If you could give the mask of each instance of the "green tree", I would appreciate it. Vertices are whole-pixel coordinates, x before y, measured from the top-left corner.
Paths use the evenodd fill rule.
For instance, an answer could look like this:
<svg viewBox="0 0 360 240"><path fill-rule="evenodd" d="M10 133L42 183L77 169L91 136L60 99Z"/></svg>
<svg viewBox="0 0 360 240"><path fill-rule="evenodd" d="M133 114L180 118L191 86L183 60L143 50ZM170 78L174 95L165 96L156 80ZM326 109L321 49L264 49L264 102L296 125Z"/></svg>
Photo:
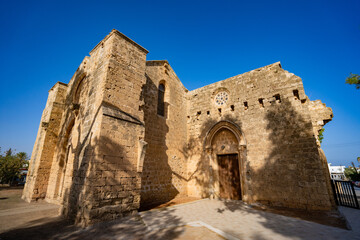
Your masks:
<svg viewBox="0 0 360 240"><path fill-rule="evenodd" d="M347 178L353 181L360 181L360 174L357 170L354 163L352 161L352 166L349 166L347 169L346 167L344 173Z"/></svg>
<svg viewBox="0 0 360 240"><path fill-rule="evenodd" d="M354 84L356 88L356 89L360 89L360 75L356 74L354 74L350 73L349 77L346 78L346 83L349 84L353 85Z"/></svg>
<svg viewBox="0 0 360 240"><path fill-rule="evenodd" d="M20 152L16 154L14 154L11 148L5 152L5 156L0 154L0 182L3 183L7 183L12 184L13 181L18 177L20 177L20 169L24 167L27 167L28 161L27 162L28 157L26 153L24 152Z"/></svg>
<svg viewBox="0 0 360 240"><path fill-rule="evenodd" d="M323 133L325 129L323 128L320 130L319 131L318 138L320 143L322 143L323 137L324 139Z"/></svg>
<svg viewBox="0 0 360 240"><path fill-rule="evenodd" d="M10 148L5 152L5 156L11 156L12 154L12 149Z"/></svg>

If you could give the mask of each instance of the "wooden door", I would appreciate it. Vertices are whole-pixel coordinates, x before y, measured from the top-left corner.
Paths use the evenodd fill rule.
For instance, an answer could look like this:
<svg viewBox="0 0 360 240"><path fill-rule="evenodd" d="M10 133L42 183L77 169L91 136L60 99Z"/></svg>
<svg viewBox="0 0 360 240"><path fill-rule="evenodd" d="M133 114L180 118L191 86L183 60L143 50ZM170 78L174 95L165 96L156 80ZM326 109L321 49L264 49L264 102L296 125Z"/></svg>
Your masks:
<svg viewBox="0 0 360 240"><path fill-rule="evenodd" d="M219 177L220 193L220 197L225 199L229 199L240 200L241 198L241 193L240 176L239 171L238 154L228 154L226 155L218 155L217 157L219 169Z"/></svg>

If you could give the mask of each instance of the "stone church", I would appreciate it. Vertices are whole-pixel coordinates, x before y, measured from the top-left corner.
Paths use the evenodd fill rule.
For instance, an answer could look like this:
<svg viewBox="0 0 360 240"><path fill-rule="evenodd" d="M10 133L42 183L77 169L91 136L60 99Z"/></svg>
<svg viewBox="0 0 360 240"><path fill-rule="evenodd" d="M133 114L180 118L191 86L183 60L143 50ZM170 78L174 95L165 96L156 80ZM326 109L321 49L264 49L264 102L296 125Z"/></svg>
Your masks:
<svg viewBox="0 0 360 240"><path fill-rule="evenodd" d="M113 29L84 59L68 84L58 82L49 91L48 99L42 116L30 163L28 178L23 194L23 199L30 201L42 199L62 206L61 213L82 226L135 213L139 210L166 202L178 196L205 198L242 200L247 203L259 203L267 205L310 210L329 210L335 207L326 160L318 140L318 132L333 117L332 110L319 101L310 101L304 91L302 80L297 76L283 69L279 62L190 91L185 88L170 65L166 60L146 61L147 50L118 31Z"/></svg>

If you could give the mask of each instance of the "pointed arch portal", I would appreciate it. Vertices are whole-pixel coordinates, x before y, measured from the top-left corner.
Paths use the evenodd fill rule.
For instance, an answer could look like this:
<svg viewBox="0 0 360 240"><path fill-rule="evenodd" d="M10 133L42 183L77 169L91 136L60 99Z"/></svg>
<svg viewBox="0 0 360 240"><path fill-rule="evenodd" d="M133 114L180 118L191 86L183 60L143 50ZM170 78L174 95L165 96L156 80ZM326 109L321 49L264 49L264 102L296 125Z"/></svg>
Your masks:
<svg viewBox="0 0 360 240"><path fill-rule="evenodd" d="M236 124L229 121L220 121L210 128L206 135L204 145L206 154L209 160L210 170L209 177L210 181L210 198L216 198L231 199L238 200L242 199L245 193L244 185L246 150L246 140L240 128Z"/></svg>

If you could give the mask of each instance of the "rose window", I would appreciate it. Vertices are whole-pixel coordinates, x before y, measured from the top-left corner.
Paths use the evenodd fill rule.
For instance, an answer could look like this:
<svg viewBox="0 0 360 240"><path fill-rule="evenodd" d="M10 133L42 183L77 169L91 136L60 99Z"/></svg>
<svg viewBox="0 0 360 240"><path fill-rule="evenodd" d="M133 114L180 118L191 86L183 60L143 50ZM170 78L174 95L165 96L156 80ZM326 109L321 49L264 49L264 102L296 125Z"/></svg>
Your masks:
<svg viewBox="0 0 360 240"><path fill-rule="evenodd" d="M226 104L227 101L229 97L227 92L219 92L215 97L215 101L216 105L221 106L225 104Z"/></svg>

